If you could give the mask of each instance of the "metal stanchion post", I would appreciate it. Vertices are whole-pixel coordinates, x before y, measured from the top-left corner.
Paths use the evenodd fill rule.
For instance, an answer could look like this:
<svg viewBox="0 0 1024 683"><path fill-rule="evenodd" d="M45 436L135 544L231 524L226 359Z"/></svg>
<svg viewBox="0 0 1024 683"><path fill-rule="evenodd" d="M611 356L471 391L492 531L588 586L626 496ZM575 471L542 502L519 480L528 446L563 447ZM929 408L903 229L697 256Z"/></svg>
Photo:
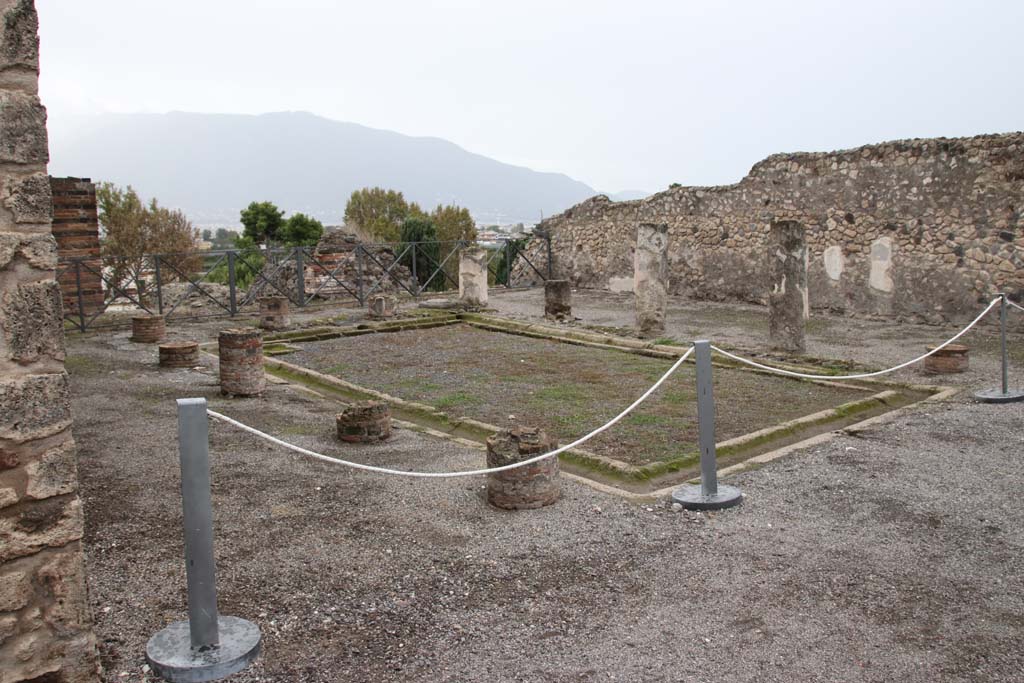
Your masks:
<svg viewBox="0 0 1024 683"><path fill-rule="evenodd" d="M193 682L218 680L242 670L259 655L261 638L258 626L245 619L218 615L213 548L213 535L208 444L208 421L205 398L178 399L178 424L189 619L173 623L153 636L146 646L146 658L155 673L168 681Z"/></svg>
<svg viewBox="0 0 1024 683"><path fill-rule="evenodd" d="M1007 316L1008 308L1006 294L1002 292L1000 304L1000 330L1001 352L1001 389L988 389L975 392L974 397L981 402L992 403L1006 403L1024 400L1024 391L1017 389L1010 389L1008 377L1008 352L1006 335L1007 331Z"/></svg>
<svg viewBox="0 0 1024 683"><path fill-rule="evenodd" d="M715 413L713 391L710 341L694 341L694 355L696 367L697 400L700 456L701 482L699 486L687 485L675 490L672 495L672 500L687 509L696 510L715 510L732 507L742 503L743 495L737 488L718 484L715 444Z"/></svg>

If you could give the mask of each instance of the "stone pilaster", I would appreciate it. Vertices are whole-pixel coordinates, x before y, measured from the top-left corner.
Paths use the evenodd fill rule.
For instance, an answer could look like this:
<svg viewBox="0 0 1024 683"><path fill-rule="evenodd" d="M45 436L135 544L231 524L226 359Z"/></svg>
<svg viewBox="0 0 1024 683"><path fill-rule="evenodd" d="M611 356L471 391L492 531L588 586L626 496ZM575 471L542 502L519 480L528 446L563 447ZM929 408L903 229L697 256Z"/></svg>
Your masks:
<svg viewBox="0 0 1024 683"><path fill-rule="evenodd" d="M769 344L773 348L793 353L803 353L805 349L805 322L809 314L807 276L807 251L804 226L797 221L782 220L772 222L769 237L768 264L769 288Z"/></svg>
<svg viewBox="0 0 1024 683"><path fill-rule="evenodd" d="M634 290L636 306L636 322L638 335L643 338L656 337L664 333L667 300L668 270L667 252L668 242L668 227L664 224L642 223L638 226L634 258Z"/></svg>
<svg viewBox="0 0 1024 683"><path fill-rule="evenodd" d="M488 274L487 261L488 253L485 249L478 247L471 247L460 251L459 276L459 297L462 303L471 307L486 307L488 300Z"/></svg>
<svg viewBox="0 0 1024 683"><path fill-rule="evenodd" d="M98 682L97 657L86 590L81 542L83 525L66 375L61 293L55 278L56 244L51 233L52 201L47 173L48 151L45 110L38 99L38 22L33 0L0 0L0 683L48 680L75 683Z"/></svg>

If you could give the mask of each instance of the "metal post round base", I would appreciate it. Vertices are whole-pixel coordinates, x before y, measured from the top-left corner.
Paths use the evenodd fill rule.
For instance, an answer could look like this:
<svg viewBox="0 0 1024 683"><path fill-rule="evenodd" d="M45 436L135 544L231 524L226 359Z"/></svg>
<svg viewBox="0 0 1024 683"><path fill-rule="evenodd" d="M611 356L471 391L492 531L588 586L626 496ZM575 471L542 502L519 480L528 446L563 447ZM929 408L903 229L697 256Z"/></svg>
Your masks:
<svg viewBox="0 0 1024 683"><path fill-rule="evenodd" d="M743 499L742 493L735 487L719 484L717 493L713 495L704 495L700 485L687 485L673 491L671 498L674 503L678 503L685 509L703 511L724 509L740 505Z"/></svg>
<svg viewBox="0 0 1024 683"><path fill-rule="evenodd" d="M1007 403L1020 401L1024 400L1024 390L1016 389L1010 389L1004 394L1001 389L988 389L979 391L974 393L974 398L980 402L989 403Z"/></svg>
<svg viewBox="0 0 1024 683"><path fill-rule="evenodd" d="M146 658L155 674L170 682L194 683L218 680L242 670L255 660L259 653L261 641L258 625L244 619L228 616L220 616L218 620L219 646L203 651L194 650L191 646L189 621L175 622L152 636L146 647Z"/></svg>

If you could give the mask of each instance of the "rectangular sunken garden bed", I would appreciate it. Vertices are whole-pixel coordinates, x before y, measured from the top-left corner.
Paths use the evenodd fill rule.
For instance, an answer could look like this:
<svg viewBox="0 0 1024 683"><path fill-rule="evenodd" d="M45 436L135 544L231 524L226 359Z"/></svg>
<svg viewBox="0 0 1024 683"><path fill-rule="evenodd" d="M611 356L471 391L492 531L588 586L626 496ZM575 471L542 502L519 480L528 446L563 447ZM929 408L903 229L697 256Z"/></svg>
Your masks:
<svg viewBox="0 0 1024 683"><path fill-rule="evenodd" d="M486 438L490 426L530 425L543 428L564 444L607 422L651 386L672 365L673 359L640 355L650 350L596 347L522 335L525 325L508 322L505 331L497 331L504 323L491 319L462 324L415 328L388 334L352 334L353 330L320 331L313 340L289 339L296 351L267 363L270 371L296 381L331 389L331 377L345 382L332 387L349 399L378 392L407 401L396 412L397 417L479 440ZM716 430L720 468L774 448L878 414L928 396L928 390L891 385L797 380L735 367L715 367ZM615 426L586 443L581 449L562 455L568 470L639 492L691 478L699 473L694 366L687 362L641 406Z"/></svg>

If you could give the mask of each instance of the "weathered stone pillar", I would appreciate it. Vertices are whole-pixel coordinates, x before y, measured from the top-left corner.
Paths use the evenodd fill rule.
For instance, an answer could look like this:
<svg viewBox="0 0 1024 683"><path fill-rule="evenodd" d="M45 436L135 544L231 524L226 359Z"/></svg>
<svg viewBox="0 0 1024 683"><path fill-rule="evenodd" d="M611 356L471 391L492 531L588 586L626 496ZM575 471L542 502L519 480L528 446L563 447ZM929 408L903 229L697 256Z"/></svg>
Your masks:
<svg viewBox="0 0 1024 683"><path fill-rule="evenodd" d="M463 304L472 307L486 307L488 300L488 285L487 250L479 247L470 247L460 251L459 278L459 298Z"/></svg>
<svg viewBox="0 0 1024 683"><path fill-rule="evenodd" d="M397 297L391 294L374 294L369 297L367 301L368 311L368 316L373 319L380 320L392 318L397 314Z"/></svg>
<svg viewBox="0 0 1024 683"><path fill-rule="evenodd" d="M804 225L794 220L779 220L771 223L768 248L769 304L769 343L772 348L793 353L803 353L805 349L805 322L809 313L809 306L807 282L807 253Z"/></svg>
<svg viewBox="0 0 1024 683"><path fill-rule="evenodd" d="M219 374L222 394L247 397L261 395L265 388L264 360L263 355L262 332L257 329L229 329L220 331L218 341L219 365Z"/></svg>
<svg viewBox="0 0 1024 683"><path fill-rule="evenodd" d="M668 271L667 248L668 244L667 225L661 224L642 223L638 226L634 259L634 287L637 331L640 337L645 338L655 337L664 333L667 301L667 287Z"/></svg>
<svg viewBox="0 0 1024 683"><path fill-rule="evenodd" d="M525 466L488 475L487 496L491 504L504 509L533 509L553 504L560 496L559 474L560 470L557 455ZM493 435L487 441L487 468L504 466L526 460L557 448L557 443L538 428L516 427L510 430L504 430Z"/></svg>
<svg viewBox="0 0 1024 683"><path fill-rule="evenodd" d="M336 423L337 435L340 440L352 443L370 443L387 439L391 434L391 416L389 403L371 400L357 403L348 407L341 413L336 416Z"/></svg>
<svg viewBox="0 0 1024 683"><path fill-rule="evenodd" d="M560 320L571 318L571 306L572 294L571 285L568 280L547 280L545 283L545 317Z"/></svg>
<svg viewBox="0 0 1024 683"><path fill-rule="evenodd" d="M52 199L46 167L48 157L46 114L37 96L38 70L37 17L32 0L0 0L0 679L5 683L28 681L93 682L98 680L97 658L86 591L82 545L83 523L74 442L71 435L70 390L64 367L65 346L60 285L55 281L56 243L51 233Z"/></svg>

